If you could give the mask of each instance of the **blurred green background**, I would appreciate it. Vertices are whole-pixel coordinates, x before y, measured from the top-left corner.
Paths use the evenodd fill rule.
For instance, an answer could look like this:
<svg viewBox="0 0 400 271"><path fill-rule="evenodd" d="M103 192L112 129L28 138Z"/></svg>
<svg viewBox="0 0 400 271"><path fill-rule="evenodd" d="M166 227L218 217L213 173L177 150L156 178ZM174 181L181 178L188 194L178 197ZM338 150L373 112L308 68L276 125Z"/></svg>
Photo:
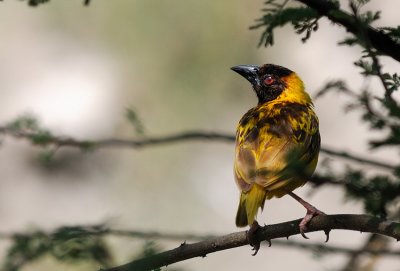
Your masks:
<svg viewBox="0 0 400 271"><path fill-rule="evenodd" d="M337 47L336 42L345 36L344 30L321 20L321 31L314 33L310 41L303 45L290 27L276 33L276 45L272 48L257 48L261 32L248 29L262 13L263 1L125 0L92 0L90 7L83 7L81 0L54 1L36 8L29 8L25 2L5 0L0 5L0 121L4 124L24 114L31 114L56 135L72 136L81 139L98 139L116 137L131 138L171 134L192 129L233 133L241 116L257 102L247 82L228 69L233 65L273 63L282 65L296 71L303 79L311 95L329 79L346 78L356 87L362 85L362 78L352 64L361 51L353 48ZM38 158L42 149L8 137L2 139L0 158L0 232L15 232L33 228L53 229L57 226L108 222L111 227L128 229L183 233L225 234L236 230L234 219L239 196L232 174L233 145L228 143L192 142L150 147L139 150L111 148L84 153L76 149L66 148L59 150L50 164L43 165ZM249 246L220 252L203 259L194 259L175 265L186 270L237 270L260 268L287 270L300 266L304 269L328 269L346 258L342 255L333 255L316 260L311 253L275 246L262 250L257 257L251 257ZM323 145L367 153L365 142L367 129L359 123L357 114L345 115L342 111L343 97L329 97L316 101L316 109L320 118ZM344 203L341 189L328 187L311 194L309 188L302 188L298 192L327 213L361 212L361 207L351 202ZM268 201L259 222L276 223L304 216L304 210L290 198ZM121 264L132 258L144 244L144 240L111 238L110 243L115 250L115 264ZM25 268L29 270L77 270L75 265L61 265L48 257ZM374 1L369 7L383 9L383 24L395 24L397 16L393 8L395 1ZM330 243L355 246L361 242L361 237L352 232L333 232ZM126 108L133 108L144 127L144 135L138 135L125 117ZM170 249L180 244L176 242L156 241L159 248ZM309 235L316 243L324 240L323 232ZM92 264L81 264L82 270L93 270L99 267ZM0 246L3 256L8 241L2 240ZM394 269L390 259L380 265ZM387 157L394 153L380 152L377 157Z"/></svg>

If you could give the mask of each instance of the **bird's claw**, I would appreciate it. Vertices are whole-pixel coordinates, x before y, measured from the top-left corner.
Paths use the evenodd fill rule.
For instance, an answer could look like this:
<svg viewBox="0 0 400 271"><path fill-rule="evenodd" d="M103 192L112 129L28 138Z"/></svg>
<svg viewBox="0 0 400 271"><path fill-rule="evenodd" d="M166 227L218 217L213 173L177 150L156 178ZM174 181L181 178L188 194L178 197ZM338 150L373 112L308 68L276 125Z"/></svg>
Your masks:
<svg viewBox="0 0 400 271"><path fill-rule="evenodd" d="M253 249L254 253L252 253L252 256L258 255L257 254L260 248L260 242L257 243L252 245L252 251Z"/></svg>
<svg viewBox="0 0 400 271"><path fill-rule="evenodd" d="M306 215L301 221L299 225L300 233L304 239L309 239L305 234L306 230L307 232L308 225L314 216L321 215L326 215L326 214L319 210L314 207L311 209L307 209L307 211ZM329 231L325 231L326 236L327 234L326 243L329 239Z"/></svg>
<svg viewBox="0 0 400 271"><path fill-rule="evenodd" d="M257 230L261 228L258 223L257 221L254 221L250 228L247 232L247 239L249 243L252 247L252 250L255 252L251 255L253 256L257 255L258 252L260 248L260 241L256 240L255 235Z"/></svg>
<svg viewBox="0 0 400 271"><path fill-rule="evenodd" d="M300 230L300 232L301 236L305 239L309 239L310 238L306 236L304 232L305 231Z"/></svg>

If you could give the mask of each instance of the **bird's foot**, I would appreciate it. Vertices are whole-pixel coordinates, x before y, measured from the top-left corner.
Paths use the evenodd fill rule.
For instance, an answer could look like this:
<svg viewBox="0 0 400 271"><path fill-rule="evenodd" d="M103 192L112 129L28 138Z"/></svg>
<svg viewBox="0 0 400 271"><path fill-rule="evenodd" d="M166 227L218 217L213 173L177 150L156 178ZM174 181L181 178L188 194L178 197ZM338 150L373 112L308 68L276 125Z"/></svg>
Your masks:
<svg viewBox="0 0 400 271"><path fill-rule="evenodd" d="M319 210L315 207L298 196L292 192L288 192L288 194L305 207L307 211L306 215L302 220L299 225L300 230L300 234L306 239L310 239L304 234L307 230L307 226L314 216L321 215L326 215L325 213ZM328 242L329 238L329 230L325 230L326 237L326 241L324 242Z"/></svg>
<svg viewBox="0 0 400 271"><path fill-rule="evenodd" d="M256 237L256 232L261 228L257 221L254 221L247 232L247 239L249 243L252 247L252 250L255 252L251 255L254 256L258 253L258 252L260 248L260 241L256 240L255 235Z"/></svg>
<svg viewBox="0 0 400 271"><path fill-rule="evenodd" d="M300 234L306 239L309 239L305 234L306 231L309 223L312 219L314 216L321 215L326 215L325 213L319 210L313 206L312 205L308 205L307 207L305 206L307 210L306 216L302 219L299 225L300 230ZM326 242L327 241L329 240L329 232L325 232L327 236Z"/></svg>

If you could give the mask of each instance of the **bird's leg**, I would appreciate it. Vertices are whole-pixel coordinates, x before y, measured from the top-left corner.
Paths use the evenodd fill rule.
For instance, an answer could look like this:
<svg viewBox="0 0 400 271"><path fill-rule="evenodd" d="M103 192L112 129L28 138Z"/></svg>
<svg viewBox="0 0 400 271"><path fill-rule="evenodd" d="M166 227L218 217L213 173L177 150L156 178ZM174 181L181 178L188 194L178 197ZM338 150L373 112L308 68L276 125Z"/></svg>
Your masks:
<svg viewBox="0 0 400 271"><path fill-rule="evenodd" d="M254 252L251 256L255 256L260 248L260 241L257 241L255 237L256 233L256 231L260 229L261 228L256 220L254 220L254 221L247 232L247 239L250 245L254 248L251 249L255 251Z"/></svg>
<svg viewBox="0 0 400 271"><path fill-rule="evenodd" d="M305 238L308 239L304 232L307 230L307 226L308 224L314 216L320 215L324 215L326 214L319 210L315 207L298 196L292 192L287 193L305 207L307 211L306 215L302 220L299 225L301 235ZM327 232L327 240L329 239L329 235Z"/></svg>

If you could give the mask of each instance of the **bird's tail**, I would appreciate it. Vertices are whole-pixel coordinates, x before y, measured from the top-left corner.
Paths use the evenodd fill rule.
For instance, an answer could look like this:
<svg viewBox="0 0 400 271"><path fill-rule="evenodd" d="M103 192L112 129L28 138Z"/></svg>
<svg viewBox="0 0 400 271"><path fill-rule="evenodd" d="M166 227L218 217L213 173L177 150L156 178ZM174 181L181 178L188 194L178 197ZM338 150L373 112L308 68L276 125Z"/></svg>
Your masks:
<svg viewBox="0 0 400 271"><path fill-rule="evenodd" d="M243 192L241 193L239 205L236 217L236 225L239 227L244 227L253 223L257 214L259 206L263 209L266 197L266 192L263 187L259 186L258 184L254 184L249 191L245 193Z"/></svg>

